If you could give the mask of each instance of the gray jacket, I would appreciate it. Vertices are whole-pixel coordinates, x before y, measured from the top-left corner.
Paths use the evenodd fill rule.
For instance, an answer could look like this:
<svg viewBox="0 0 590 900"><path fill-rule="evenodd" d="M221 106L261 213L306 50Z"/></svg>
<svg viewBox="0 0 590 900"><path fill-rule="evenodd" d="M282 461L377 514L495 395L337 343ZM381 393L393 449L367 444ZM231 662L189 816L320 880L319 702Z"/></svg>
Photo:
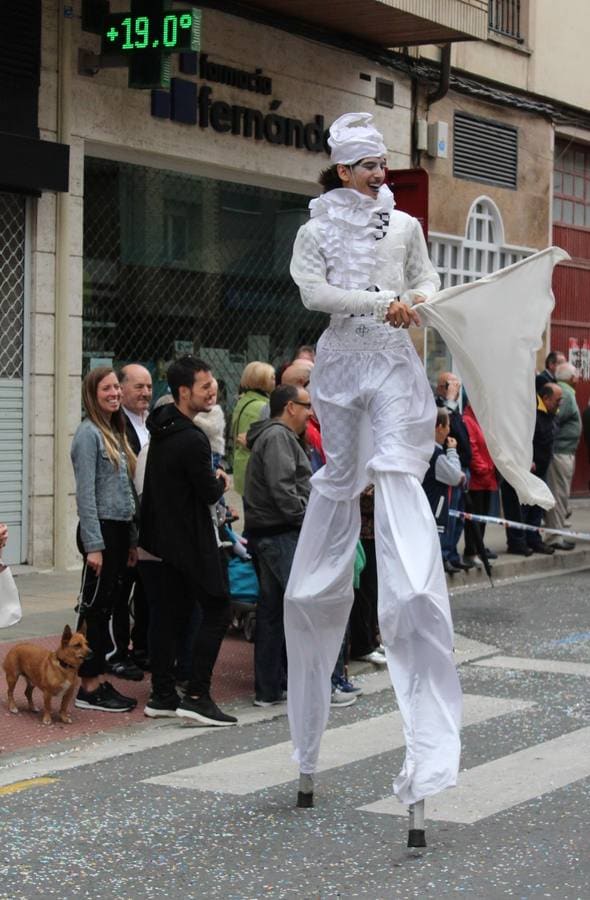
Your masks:
<svg viewBox="0 0 590 900"><path fill-rule="evenodd" d="M133 521L135 513L135 502L128 472L127 461L122 450L118 470L114 467L107 453L100 430L88 419L84 419L78 427L74 436L71 449L71 457L75 475L77 508L80 521L81 537L82 543L87 553L105 549L99 521L103 519L130 523L130 546L137 544L137 529Z"/></svg>
<svg viewBox="0 0 590 900"><path fill-rule="evenodd" d="M299 530L302 524L310 492L311 465L295 432L277 419L255 422L248 431L247 443L251 451L246 472L244 499L245 531L253 536L260 536L276 534L290 530Z"/></svg>

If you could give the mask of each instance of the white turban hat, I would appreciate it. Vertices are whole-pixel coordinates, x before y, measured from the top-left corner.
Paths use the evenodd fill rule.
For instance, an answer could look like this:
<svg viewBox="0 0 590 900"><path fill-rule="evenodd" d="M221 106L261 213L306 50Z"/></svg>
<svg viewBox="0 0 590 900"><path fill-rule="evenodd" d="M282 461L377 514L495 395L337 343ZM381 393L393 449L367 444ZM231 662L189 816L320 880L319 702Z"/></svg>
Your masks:
<svg viewBox="0 0 590 900"><path fill-rule="evenodd" d="M349 165L367 157L380 157L386 155L387 151L382 136L372 123L373 117L370 113L349 113L341 116L330 126L328 142L331 149L331 160L333 164L342 164Z"/></svg>

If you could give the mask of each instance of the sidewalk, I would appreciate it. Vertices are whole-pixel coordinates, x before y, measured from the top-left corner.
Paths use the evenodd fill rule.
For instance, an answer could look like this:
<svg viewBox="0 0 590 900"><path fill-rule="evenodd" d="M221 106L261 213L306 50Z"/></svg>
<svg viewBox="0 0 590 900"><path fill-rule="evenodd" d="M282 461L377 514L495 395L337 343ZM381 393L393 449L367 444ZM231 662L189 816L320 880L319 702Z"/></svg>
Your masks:
<svg viewBox="0 0 590 900"><path fill-rule="evenodd" d="M143 708L149 693L149 674L139 683L112 679L117 689L138 699L138 707L133 713L111 714L72 709L72 725L57 723L43 727L40 716L25 711L24 684L22 678L16 691L17 702L22 710L18 717L7 710L4 670L0 669L0 765L9 753L105 732L114 732L130 725L148 728L153 724L143 716ZM20 623L0 633L0 662L14 643L24 640L31 640L40 645L52 649L56 647L65 624L75 625L74 607L79 589L80 572L35 571L24 567L13 567L21 597L23 617ZM499 554L493 565L493 581L554 574L577 568L590 567L590 541L578 541L573 551L557 551L551 556L534 555L527 558L506 555L504 528L488 525L485 544ZM248 703L253 695L253 645L247 643L241 634L230 631L224 641L213 679L212 693L220 704ZM482 569L447 577L451 593L477 586L488 590L489 582ZM572 500L571 530L590 533L590 500ZM353 673L375 670L370 664L355 663L351 668ZM36 691L33 698L39 704L41 695Z"/></svg>

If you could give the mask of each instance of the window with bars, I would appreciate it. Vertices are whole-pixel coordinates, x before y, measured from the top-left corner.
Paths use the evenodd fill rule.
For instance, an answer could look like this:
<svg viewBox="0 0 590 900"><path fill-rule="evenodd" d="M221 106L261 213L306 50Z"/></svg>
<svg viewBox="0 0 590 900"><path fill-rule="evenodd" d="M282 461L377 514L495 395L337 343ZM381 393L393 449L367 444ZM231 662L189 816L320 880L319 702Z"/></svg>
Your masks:
<svg viewBox="0 0 590 900"><path fill-rule="evenodd" d="M502 217L496 205L488 198L482 197L474 202L468 216L464 238L431 233L429 243L430 257L441 279L441 289L474 281L521 260L532 253L529 249L505 245ZM442 339L433 329L425 328L424 358L428 375L433 381L440 372L452 367L451 356Z"/></svg>
<svg viewBox="0 0 590 900"><path fill-rule="evenodd" d="M489 5L489 29L505 37L511 38L519 43L523 43L524 39L521 32L521 14L523 5L520 0L490 0Z"/></svg>
<svg viewBox="0 0 590 900"><path fill-rule="evenodd" d="M555 151L554 174L553 209L553 223L586 228L590 228L590 148L564 141L557 141Z"/></svg>

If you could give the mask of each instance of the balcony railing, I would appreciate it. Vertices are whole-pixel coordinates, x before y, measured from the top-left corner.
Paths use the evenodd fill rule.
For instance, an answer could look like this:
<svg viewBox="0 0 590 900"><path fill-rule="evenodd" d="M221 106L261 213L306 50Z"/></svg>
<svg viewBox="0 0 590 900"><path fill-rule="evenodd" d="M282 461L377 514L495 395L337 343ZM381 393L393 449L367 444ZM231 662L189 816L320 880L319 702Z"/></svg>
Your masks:
<svg viewBox="0 0 590 900"><path fill-rule="evenodd" d="M519 43L523 43L524 39L520 32L521 0L490 0L489 7L489 29L506 37L514 39Z"/></svg>

